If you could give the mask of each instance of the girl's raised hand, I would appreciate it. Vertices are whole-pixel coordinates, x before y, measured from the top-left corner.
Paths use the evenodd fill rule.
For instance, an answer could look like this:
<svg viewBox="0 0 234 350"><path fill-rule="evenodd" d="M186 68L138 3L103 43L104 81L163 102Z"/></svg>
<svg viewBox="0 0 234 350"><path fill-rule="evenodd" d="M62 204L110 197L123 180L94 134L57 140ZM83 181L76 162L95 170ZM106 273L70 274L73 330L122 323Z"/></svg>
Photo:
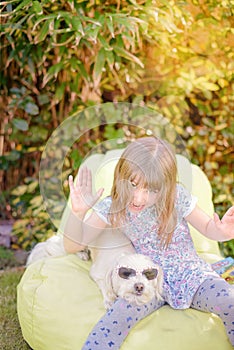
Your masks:
<svg viewBox="0 0 234 350"><path fill-rule="evenodd" d="M214 221L216 225L217 228L222 231L223 235L228 239L226 240L234 239L234 206L231 206L224 215L220 221L220 219L217 213L214 214Z"/></svg>
<svg viewBox="0 0 234 350"><path fill-rule="evenodd" d="M69 176L69 183L71 202L73 211L77 214L85 215L88 210L96 203L101 196L103 192L103 188L99 189L96 194L93 194L92 187L92 176L91 171L85 167L84 167L79 170L78 177L76 184L74 184L72 175Z"/></svg>

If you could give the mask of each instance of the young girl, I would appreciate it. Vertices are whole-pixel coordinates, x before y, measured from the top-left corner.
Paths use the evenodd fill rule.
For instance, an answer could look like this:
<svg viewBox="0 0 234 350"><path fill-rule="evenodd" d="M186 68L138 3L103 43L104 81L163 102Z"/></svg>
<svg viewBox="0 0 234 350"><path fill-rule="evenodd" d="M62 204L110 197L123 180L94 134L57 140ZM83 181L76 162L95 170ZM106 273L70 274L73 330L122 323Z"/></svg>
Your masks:
<svg viewBox="0 0 234 350"><path fill-rule="evenodd" d="M234 346L234 287L230 285L213 271L210 265L201 259L196 253L188 227L188 222L205 236L213 240L224 241L234 238L234 207L230 208L220 221L216 213L212 219L201 210L196 204L196 200L183 186L176 183L177 171L175 155L168 143L153 137L145 137L132 142L124 151L115 169L114 180L110 197L104 199L94 206L102 194L103 189L99 190L95 196L92 192L92 180L90 171L86 168L80 171L78 181L75 187L71 176L69 180L70 191L72 206L72 212L65 229L64 242L65 250L70 253L77 252L92 241L107 226L114 228L121 229L131 241L137 253L148 255L155 263L160 264L164 272L164 301L159 303L154 300L148 304L141 307L133 305L119 298L93 329L84 345L82 350L92 350L119 349L122 343L130 330L138 321L166 303L175 309L185 309L189 307L203 311L212 312L221 317L230 341ZM92 206L94 210L88 219L84 220L86 213ZM74 228L74 217L77 221Z"/></svg>

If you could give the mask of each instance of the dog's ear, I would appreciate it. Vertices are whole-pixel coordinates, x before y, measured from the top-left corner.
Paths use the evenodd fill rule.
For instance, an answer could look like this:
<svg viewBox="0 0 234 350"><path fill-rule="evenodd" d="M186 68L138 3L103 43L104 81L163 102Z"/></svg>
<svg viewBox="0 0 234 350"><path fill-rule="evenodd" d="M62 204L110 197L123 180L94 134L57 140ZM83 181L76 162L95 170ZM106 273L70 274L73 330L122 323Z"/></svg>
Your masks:
<svg viewBox="0 0 234 350"><path fill-rule="evenodd" d="M117 297L117 296L114 291L113 286L112 280L113 276L113 268L110 268L107 272L104 279L103 284L103 288L102 292L104 299L104 304L106 308L110 307Z"/></svg>
<svg viewBox="0 0 234 350"><path fill-rule="evenodd" d="M163 300L162 294L163 292L163 271L161 267L157 265L158 273L157 277L154 282L155 290L155 295L158 301Z"/></svg>

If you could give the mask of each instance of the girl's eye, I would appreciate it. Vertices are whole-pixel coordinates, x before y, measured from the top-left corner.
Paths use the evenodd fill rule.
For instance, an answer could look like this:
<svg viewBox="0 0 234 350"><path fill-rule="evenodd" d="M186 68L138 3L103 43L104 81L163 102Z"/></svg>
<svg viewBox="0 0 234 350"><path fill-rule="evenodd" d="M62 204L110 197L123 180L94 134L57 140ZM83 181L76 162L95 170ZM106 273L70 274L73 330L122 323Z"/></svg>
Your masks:
<svg viewBox="0 0 234 350"><path fill-rule="evenodd" d="M154 193L158 193L159 191L156 189L150 189L150 192Z"/></svg>
<svg viewBox="0 0 234 350"><path fill-rule="evenodd" d="M135 182L131 181L130 182L132 187L135 188L137 187L137 184Z"/></svg>

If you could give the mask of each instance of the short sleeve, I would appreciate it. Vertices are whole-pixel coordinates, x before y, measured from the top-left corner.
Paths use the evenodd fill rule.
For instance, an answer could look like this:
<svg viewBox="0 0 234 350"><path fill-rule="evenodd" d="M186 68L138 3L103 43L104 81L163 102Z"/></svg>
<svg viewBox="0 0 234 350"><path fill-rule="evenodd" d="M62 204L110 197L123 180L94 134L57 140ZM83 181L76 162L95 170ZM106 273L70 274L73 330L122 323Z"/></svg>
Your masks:
<svg viewBox="0 0 234 350"><path fill-rule="evenodd" d="M179 184L177 186L176 203L176 207L178 215L180 219L184 218L190 214L192 212L196 205L197 201L197 197L193 196L186 188Z"/></svg>
<svg viewBox="0 0 234 350"><path fill-rule="evenodd" d="M111 197L107 197L105 198L96 204L93 208L93 209L98 216L104 221L108 224L109 224L108 216L110 212L110 208L112 200L111 201Z"/></svg>

